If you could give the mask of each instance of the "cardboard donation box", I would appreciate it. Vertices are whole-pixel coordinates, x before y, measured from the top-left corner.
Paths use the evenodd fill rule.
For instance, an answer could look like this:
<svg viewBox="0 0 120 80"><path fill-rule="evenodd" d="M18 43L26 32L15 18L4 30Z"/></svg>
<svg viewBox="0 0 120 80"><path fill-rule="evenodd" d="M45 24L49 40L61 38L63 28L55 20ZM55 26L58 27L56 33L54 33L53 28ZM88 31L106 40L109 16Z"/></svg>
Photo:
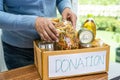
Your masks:
<svg viewBox="0 0 120 80"><path fill-rule="evenodd" d="M40 75L40 76L42 79L43 80L56 79L68 77L73 77L83 75L95 74L97 73L108 72L109 64L109 53L110 49L109 45L105 44L104 46L100 47L83 48L81 49L65 50L48 51L45 51L39 48L38 47L38 42L36 41L34 41L34 53L35 65Z"/></svg>

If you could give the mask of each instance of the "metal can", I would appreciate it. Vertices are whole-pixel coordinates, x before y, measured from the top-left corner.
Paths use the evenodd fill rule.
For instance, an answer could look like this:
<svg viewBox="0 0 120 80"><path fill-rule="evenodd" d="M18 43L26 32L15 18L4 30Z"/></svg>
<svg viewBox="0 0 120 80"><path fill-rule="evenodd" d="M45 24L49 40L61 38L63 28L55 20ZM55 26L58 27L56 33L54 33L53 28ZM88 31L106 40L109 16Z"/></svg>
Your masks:
<svg viewBox="0 0 120 80"><path fill-rule="evenodd" d="M38 44L38 47L42 49L45 49L45 42L44 41L40 41Z"/></svg>
<svg viewBox="0 0 120 80"><path fill-rule="evenodd" d="M94 39L94 37L93 32L87 29L83 28L84 29L80 29L78 33L79 41L80 41L80 45L83 47L91 47L91 43Z"/></svg>
<svg viewBox="0 0 120 80"><path fill-rule="evenodd" d="M47 42L45 47L47 51L53 51L54 49L54 42Z"/></svg>
<svg viewBox="0 0 120 80"><path fill-rule="evenodd" d="M46 51L53 51L54 49L54 42L48 42L42 41L38 43L38 47L45 50Z"/></svg>

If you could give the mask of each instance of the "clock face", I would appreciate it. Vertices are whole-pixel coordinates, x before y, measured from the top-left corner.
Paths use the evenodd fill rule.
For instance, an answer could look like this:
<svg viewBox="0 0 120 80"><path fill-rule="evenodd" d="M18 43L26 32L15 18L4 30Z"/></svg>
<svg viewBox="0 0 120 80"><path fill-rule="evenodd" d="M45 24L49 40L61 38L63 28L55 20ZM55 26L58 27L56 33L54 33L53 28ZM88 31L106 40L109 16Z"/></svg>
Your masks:
<svg viewBox="0 0 120 80"><path fill-rule="evenodd" d="M79 38L81 43L88 43L92 42L94 37L92 32L89 30L81 30L81 32L79 34Z"/></svg>

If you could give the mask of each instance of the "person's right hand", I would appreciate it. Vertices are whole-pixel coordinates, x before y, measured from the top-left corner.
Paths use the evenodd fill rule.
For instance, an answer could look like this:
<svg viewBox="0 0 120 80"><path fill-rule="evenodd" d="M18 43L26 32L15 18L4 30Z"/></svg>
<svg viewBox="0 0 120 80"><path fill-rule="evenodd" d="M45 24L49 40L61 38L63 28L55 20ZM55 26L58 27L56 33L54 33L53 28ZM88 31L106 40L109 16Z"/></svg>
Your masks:
<svg viewBox="0 0 120 80"><path fill-rule="evenodd" d="M39 16L36 20L35 27L36 30L40 36L42 40L49 41L47 42L52 41L57 41L58 39L58 34L51 20L46 18L40 17Z"/></svg>

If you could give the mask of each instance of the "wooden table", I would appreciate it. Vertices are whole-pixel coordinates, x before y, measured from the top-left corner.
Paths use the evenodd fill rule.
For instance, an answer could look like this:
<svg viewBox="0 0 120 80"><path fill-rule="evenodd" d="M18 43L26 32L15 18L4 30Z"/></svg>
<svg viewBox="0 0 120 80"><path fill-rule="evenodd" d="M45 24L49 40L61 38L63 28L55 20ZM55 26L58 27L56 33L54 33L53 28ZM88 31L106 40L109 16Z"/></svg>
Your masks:
<svg viewBox="0 0 120 80"><path fill-rule="evenodd" d="M8 71L7 71L0 73L0 80L40 80L40 78L34 65L31 65L27 66L15 69Z"/></svg>
<svg viewBox="0 0 120 80"><path fill-rule="evenodd" d="M34 65L30 65L28 66L27 66L20 68L8 71L0 73L0 80L41 80L39 75L38 74L38 73ZM72 78L62 79L60 80L107 80L108 78L108 74L106 73L101 73L103 74L98 74L86 76L76 77Z"/></svg>
<svg viewBox="0 0 120 80"><path fill-rule="evenodd" d="M34 65L31 65L27 66L15 69L8 71L7 71L0 73L0 80L41 80L39 75ZM110 71L107 75L107 73L96 74L92 75L81 76L72 78L60 79L63 80L108 80L110 76L109 76L111 73L115 73L111 71L114 71L115 67L117 67L117 65L118 65L119 68L117 69L115 69L119 72L120 64L115 64L110 64L111 68L110 66ZM120 75L119 73L118 74ZM117 74L116 75L117 77Z"/></svg>

